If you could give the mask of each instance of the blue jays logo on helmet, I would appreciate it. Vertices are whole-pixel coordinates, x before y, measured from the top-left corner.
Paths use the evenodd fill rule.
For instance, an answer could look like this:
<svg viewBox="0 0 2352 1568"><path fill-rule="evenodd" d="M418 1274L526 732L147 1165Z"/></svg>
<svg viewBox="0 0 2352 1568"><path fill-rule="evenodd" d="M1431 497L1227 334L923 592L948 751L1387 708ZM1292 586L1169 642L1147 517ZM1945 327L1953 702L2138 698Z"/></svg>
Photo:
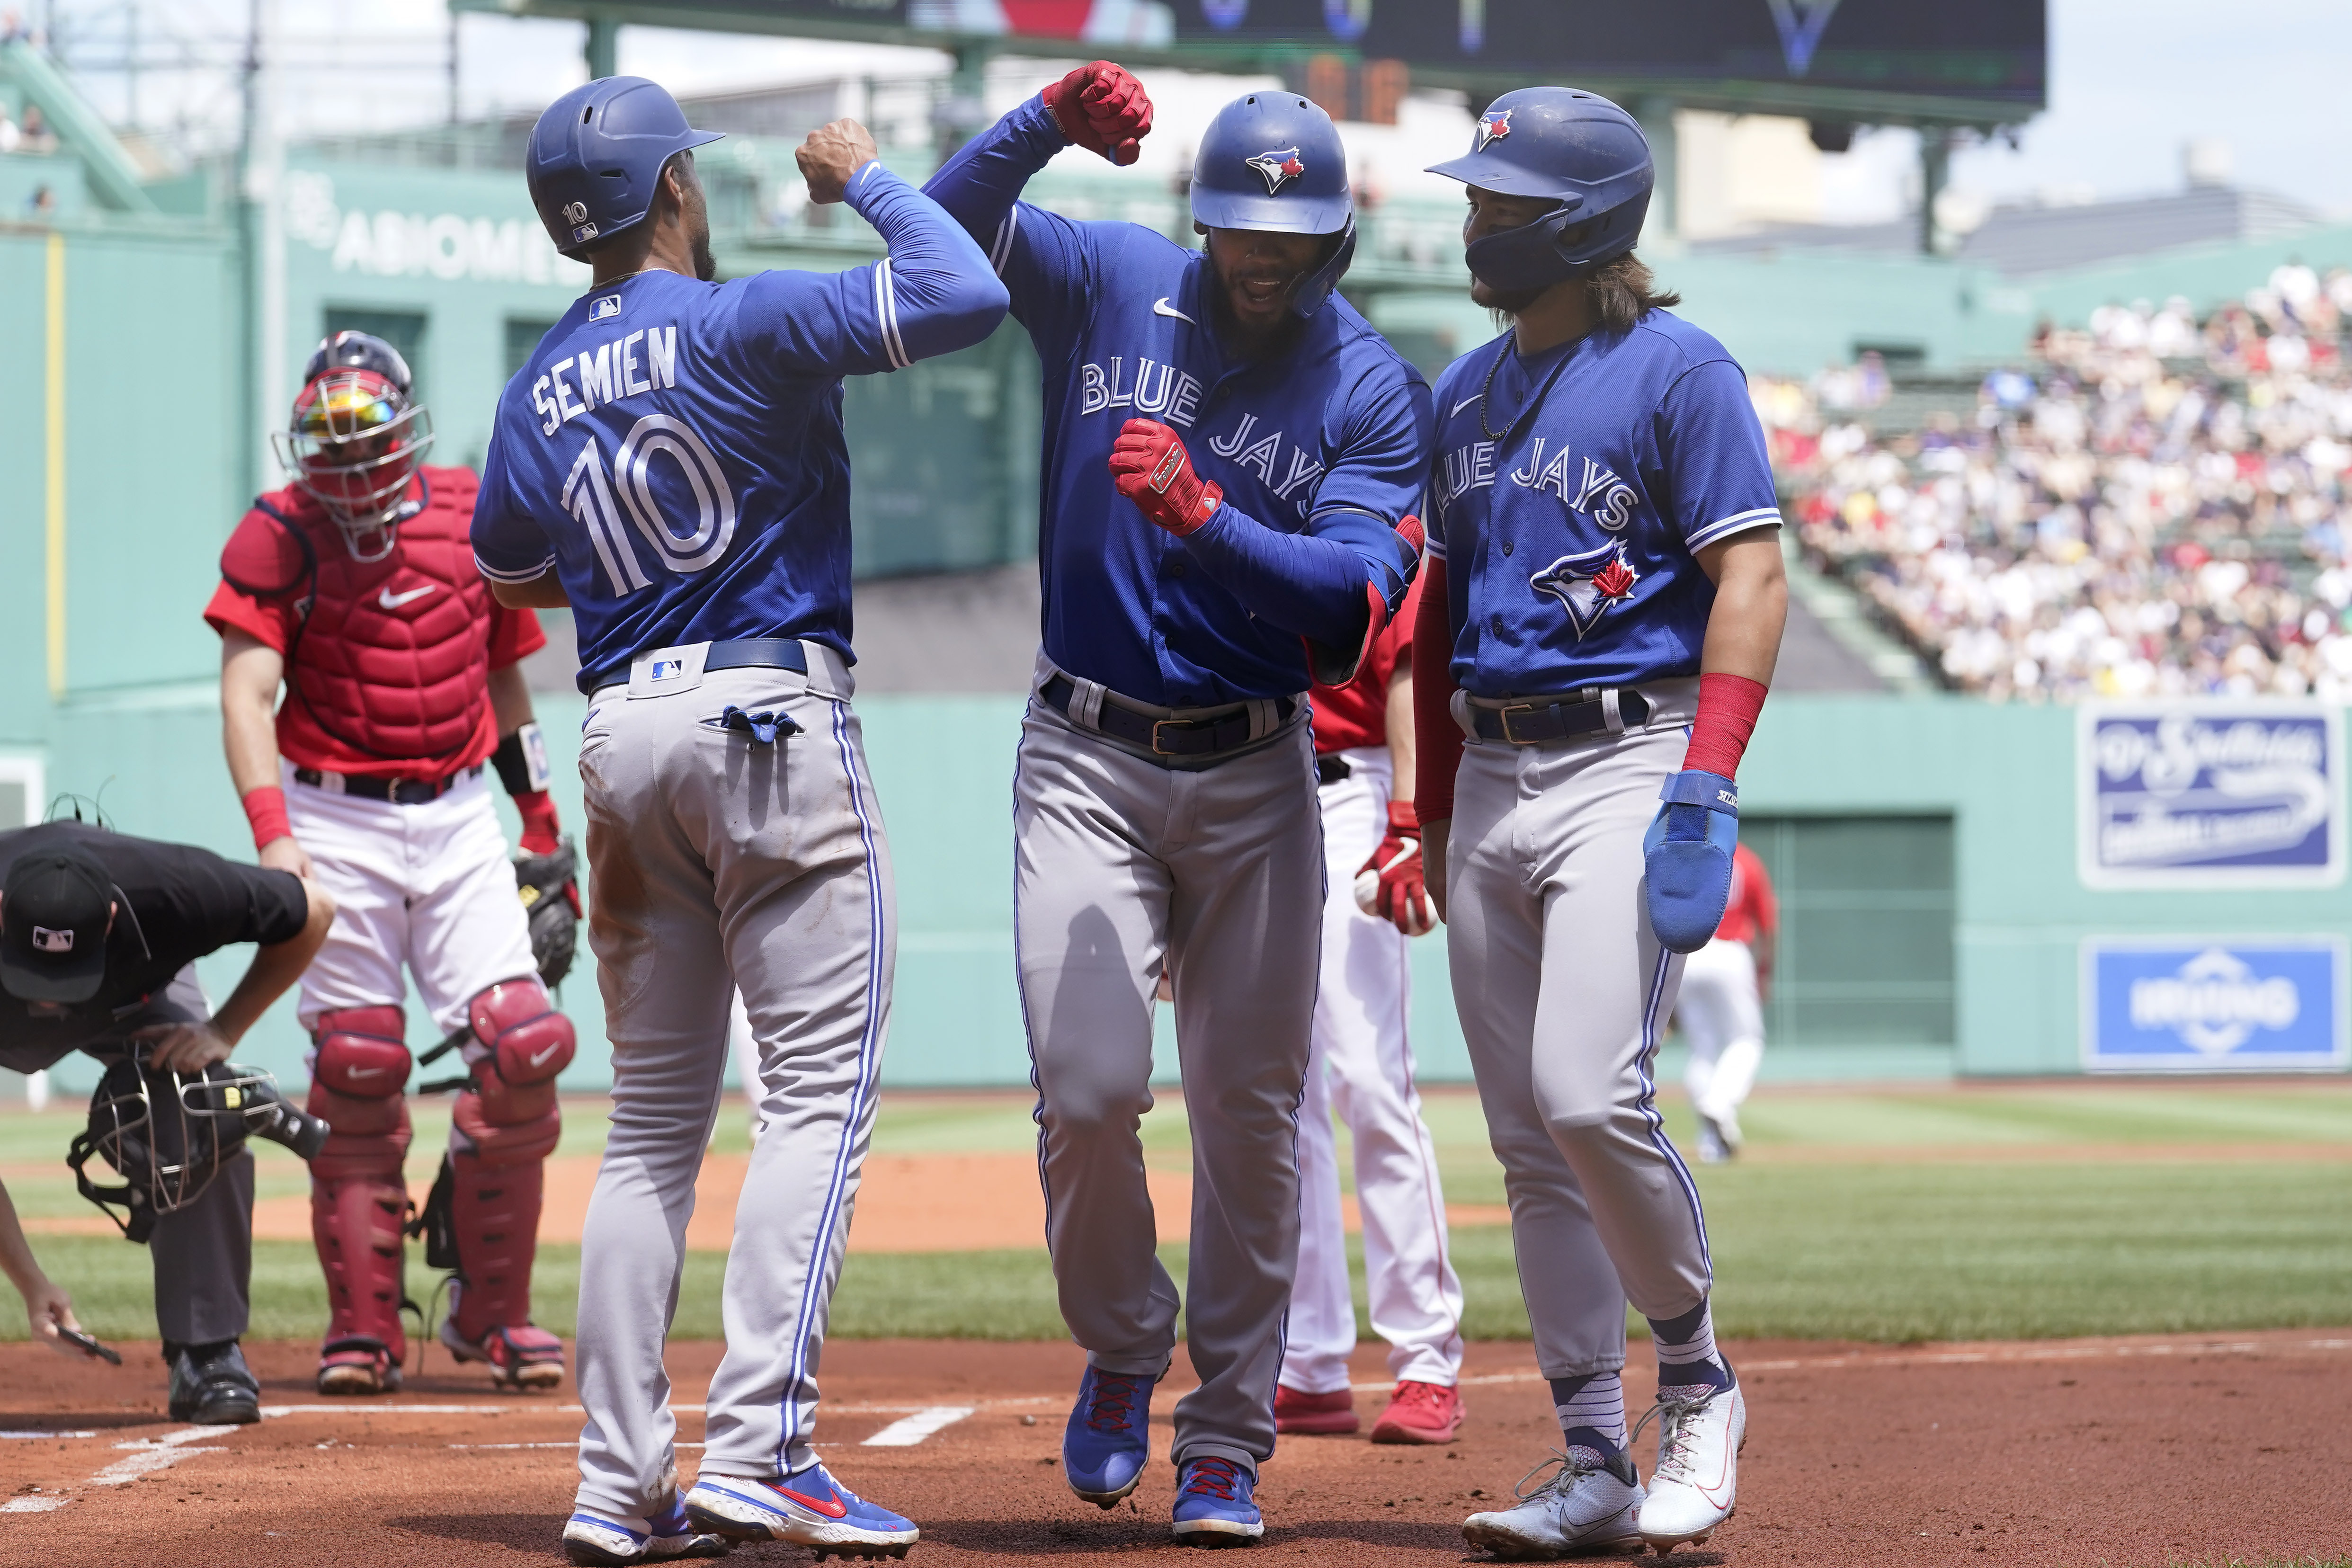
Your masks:
<svg viewBox="0 0 2352 1568"><path fill-rule="evenodd" d="M1613 541L1594 550L1563 555L1529 579L1536 592L1551 595L1560 602L1580 641L1586 636L1610 606L1629 600L1640 577L1627 562L1622 542Z"/></svg>
<svg viewBox="0 0 2352 1568"><path fill-rule="evenodd" d="M1476 127L1474 152L1483 152L1493 141L1510 135L1512 110L1508 109L1490 110L1481 116Z"/></svg>
<svg viewBox="0 0 2352 1568"><path fill-rule="evenodd" d="M1299 148L1294 147L1265 152L1244 160L1249 166L1257 171L1265 183L1268 195L1276 195L1290 181L1303 177L1307 170Z"/></svg>

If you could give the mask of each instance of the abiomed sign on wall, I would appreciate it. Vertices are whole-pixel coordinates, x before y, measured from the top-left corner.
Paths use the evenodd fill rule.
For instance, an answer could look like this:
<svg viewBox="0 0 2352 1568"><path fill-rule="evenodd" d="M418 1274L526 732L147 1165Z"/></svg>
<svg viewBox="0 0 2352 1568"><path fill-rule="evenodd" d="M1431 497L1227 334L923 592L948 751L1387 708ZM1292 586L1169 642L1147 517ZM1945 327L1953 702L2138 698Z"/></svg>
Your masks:
<svg viewBox="0 0 2352 1568"><path fill-rule="evenodd" d="M2083 1064L2089 1070L2227 1072L2290 1069L2341 1069L2347 1061L2347 943L2341 936L2227 938L2089 938L2082 947Z"/></svg>
<svg viewBox="0 0 2352 1568"><path fill-rule="evenodd" d="M2344 758L2340 710L2298 701L2221 700L2142 704L2087 704L2077 715L2078 867L2082 881L2090 888L2314 888L2337 885L2345 876Z"/></svg>

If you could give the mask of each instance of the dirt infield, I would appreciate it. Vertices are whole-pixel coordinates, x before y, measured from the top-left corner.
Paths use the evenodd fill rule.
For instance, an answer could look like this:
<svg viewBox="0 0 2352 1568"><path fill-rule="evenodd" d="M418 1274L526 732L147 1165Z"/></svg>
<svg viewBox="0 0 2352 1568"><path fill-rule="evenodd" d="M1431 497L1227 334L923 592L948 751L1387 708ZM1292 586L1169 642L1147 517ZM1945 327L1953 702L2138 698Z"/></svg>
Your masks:
<svg viewBox="0 0 2352 1568"><path fill-rule="evenodd" d="M1972 1564L1976 1563L2136 1565L2341 1552L2352 1537L2352 1497L2336 1482L2352 1462L2342 1411L2352 1382L2352 1335L2298 1331L2212 1339L2139 1339L1896 1349L1759 1342L1730 1347L1752 1401L1739 1514L1705 1551L1678 1553L1675 1563ZM4 1344L0 1363L0 1563L179 1568L197 1560L278 1568L304 1564L549 1563L570 1499L578 1412L570 1395L500 1396L442 1360L395 1399L326 1405L310 1391L310 1346L254 1346L269 1415L258 1428L193 1428L163 1419L163 1380L152 1346L131 1346L122 1370L76 1363L28 1345ZM1055 1462L1062 1414L1081 1363L1068 1345L863 1342L830 1347L820 1449L846 1482L917 1518L926 1532L913 1563L1069 1563L1181 1555L1164 1535L1171 1474L1156 1466L1132 1508L1106 1515L1066 1493ZM1462 1442L1445 1449L1376 1449L1359 1439L1286 1438L1260 1484L1270 1529L1260 1552L1377 1568L1465 1561L1458 1521L1508 1492L1557 1430L1524 1345L1473 1344L1466 1376L1470 1417ZM682 1400L700 1394L717 1347L686 1342L670 1358ZM1359 1355L1360 1409L1376 1412L1384 1375L1377 1345ZM738 1552L737 1561L805 1561L805 1552L774 1544ZM1161 1394L1153 1432L1164 1457L1170 1396ZM698 1412L681 1411L682 1436L699 1436ZM1636 1370L1628 1395L1647 1399L1647 1371Z"/></svg>

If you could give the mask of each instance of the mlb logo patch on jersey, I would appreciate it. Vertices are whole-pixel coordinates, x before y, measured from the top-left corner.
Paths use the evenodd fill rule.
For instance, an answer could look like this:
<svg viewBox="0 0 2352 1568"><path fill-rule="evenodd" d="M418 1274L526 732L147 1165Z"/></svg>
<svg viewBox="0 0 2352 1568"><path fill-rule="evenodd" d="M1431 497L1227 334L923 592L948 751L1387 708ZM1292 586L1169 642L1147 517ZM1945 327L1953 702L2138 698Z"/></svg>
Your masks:
<svg viewBox="0 0 2352 1568"><path fill-rule="evenodd" d="M1269 195L1276 195L1286 184L1303 177L1307 170L1298 147L1265 152L1246 160L1248 165L1258 172L1265 183Z"/></svg>
<svg viewBox="0 0 2352 1568"><path fill-rule="evenodd" d="M1493 142L1510 134L1510 121L1513 110L1505 109L1497 110L1491 110L1482 116L1476 126L1475 152L1482 152Z"/></svg>
<svg viewBox="0 0 2352 1568"><path fill-rule="evenodd" d="M619 316L623 310L622 297L616 293L598 297L592 301L589 315L591 322Z"/></svg>
<svg viewBox="0 0 2352 1568"><path fill-rule="evenodd" d="M1611 605L1629 600L1640 578L1626 560L1622 544L1614 541L1597 549L1562 556L1529 579L1536 592L1550 595L1560 602L1580 641L1584 637Z"/></svg>

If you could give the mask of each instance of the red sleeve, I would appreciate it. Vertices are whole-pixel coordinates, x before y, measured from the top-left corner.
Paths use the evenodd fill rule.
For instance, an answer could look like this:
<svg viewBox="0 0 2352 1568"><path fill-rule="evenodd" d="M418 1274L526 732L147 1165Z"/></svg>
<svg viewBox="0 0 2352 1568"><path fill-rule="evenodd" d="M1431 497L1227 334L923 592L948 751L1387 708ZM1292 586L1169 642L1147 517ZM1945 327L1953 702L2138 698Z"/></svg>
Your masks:
<svg viewBox="0 0 2352 1568"><path fill-rule="evenodd" d="M488 658L492 668L502 668L512 665L546 646L548 639L534 612L528 608L509 608L493 600Z"/></svg>
<svg viewBox="0 0 2352 1568"><path fill-rule="evenodd" d="M1415 803L1423 823L1452 817L1455 779L1465 739L1450 708L1456 685L1450 667L1454 640L1449 622L1444 560L1424 558L1412 647L1416 758Z"/></svg>
<svg viewBox="0 0 2352 1568"><path fill-rule="evenodd" d="M292 603L284 599L263 599L249 595L224 582L218 584L203 615L216 633L225 634L231 626L245 632L282 655L290 645L296 624Z"/></svg>

